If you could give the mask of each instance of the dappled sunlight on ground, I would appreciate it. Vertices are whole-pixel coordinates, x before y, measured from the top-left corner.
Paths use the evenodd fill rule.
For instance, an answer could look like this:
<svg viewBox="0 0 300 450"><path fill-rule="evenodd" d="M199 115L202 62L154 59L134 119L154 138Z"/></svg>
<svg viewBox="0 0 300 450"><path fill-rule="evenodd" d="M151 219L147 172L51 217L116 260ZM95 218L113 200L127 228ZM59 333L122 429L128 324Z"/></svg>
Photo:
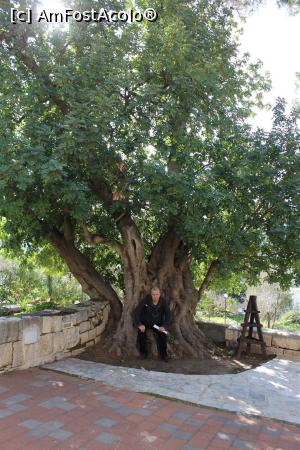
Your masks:
<svg viewBox="0 0 300 450"><path fill-rule="evenodd" d="M300 395L300 362L274 359L259 367L235 374L211 375L186 375L179 373L154 372L141 369L111 366L106 364L96 363L71 358L64 361L60 361L46 366L48 368L105 382L114 386L125 387L133 391L148 392L168 397L176 398L201 405L210 406L240 413L279 419L300 425L299 399Z"/></svg>

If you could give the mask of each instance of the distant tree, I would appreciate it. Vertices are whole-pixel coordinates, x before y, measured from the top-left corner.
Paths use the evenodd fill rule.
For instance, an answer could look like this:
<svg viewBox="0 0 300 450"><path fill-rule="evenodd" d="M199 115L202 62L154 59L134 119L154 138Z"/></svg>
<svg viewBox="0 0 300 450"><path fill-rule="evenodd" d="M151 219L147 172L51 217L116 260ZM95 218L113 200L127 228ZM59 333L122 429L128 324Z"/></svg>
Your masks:
<svg viewBox="0 0 300 450"><path fill-rule="evenodd" d="M41 304L54 303L61 306L80 301L86 299L81 290L80 286L71 274L51 271L48 266L43 268L34 264L26 262L19 258L9 259L0 256L0 304L5 304L7 303L20 305L25 308L30 304L34 305Z"/></svg>
<svg viewBox="0 0 300 450"><path fill-rule="evenodd" d="M268 328L274 328L274 325L281 315L292 307L292 298L290 293L286 291L282 290L278 284L270 284L264 280L262 283L257 286L253 287L249 287L247 293L248 299L250 295L256 295L258 304L262 319L266 324Z"/></svg>

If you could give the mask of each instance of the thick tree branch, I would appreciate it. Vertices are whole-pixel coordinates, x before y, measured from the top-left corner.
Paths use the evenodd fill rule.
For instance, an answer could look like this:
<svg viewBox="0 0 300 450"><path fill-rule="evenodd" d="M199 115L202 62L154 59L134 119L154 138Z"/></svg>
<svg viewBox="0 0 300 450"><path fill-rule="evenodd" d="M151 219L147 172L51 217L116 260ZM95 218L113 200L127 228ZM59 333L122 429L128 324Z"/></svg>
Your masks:
<svg viewBox="0 0 300 450"><path fill-rule="evenodd" d="M56 92L52 82L47 74L43 73L38 65L34 60L34 59L29 56L22 51L20 51L16 54L23 63L42 83L45 91L48 96L64 115L65 115L69 112L69 108L66 102L60 98Z"/></svg>
<svg viewBox="0 0 300 450"><path fill-rule="evenodd" d="M23 64L35 77L39 79L43 87L46 94L65 116L69 112L69 108L67 104L58 94L48 74L44 73L42 69L32 57L26 53L27 43L27 35L19 36L9 36L9 34L3 31L0 35L0 41L4 42L9 45L7 46ZM13 37L18 41L18 48L13 41Z"/></svg>
<svg viewBox="0 0 300 450"><path fill-rule="evenodd" d="M108 205L112 204L113 200L113 197L112 190L109 185L105 181L98 179L92 179L91 182L91 187L94 192L104 203Z"/></svg>
<svg viewBox="0 0 300 450"><path fill-rule="evenodd" d="M212 261L207 272L201 285L198 291L198 295L200 299L203 293L207 288L211 281L213 277L217 271L221 263L221 261L219 260L216 260Z"/></svg>
<svg viewBox="0 0 300 450"><path fill-rule="evenodd" d="M74 243L74 229L70 216L66 214L64 218L63 229L63 233L65 240L71 243Z"/></svg>
<svg viewBox="0 0 300 450"><path fill-rule="evenodd" d="M99 199L103 201L104 205L109 212L109 208L118 200L114 200L114 190L109 186L107 182L99 179L92 179L91 182L91 188L96 195L97 195ZM124 207L123 208L115 211L112 216L115 221L118 228L120 230L122 226L127 225L134 225L137 229L136 225L132 219L130 213L131 212Z"/></svg>
<svg viewBox="0 0 300 450"><path fill-rule="evenodd" d="M95 269L90 260L75 247L74 243L66 240L63 234L56 229L50 229L46 237L48 241L53 245L62 257L68 266L71 272L81 285L84 292L92 299L98 301L109 301L111 309L112 316L116 322L120 319L122 311L122 305L115 291Z"/></svg>
<svg viewBox="0 0 300 450"><path fill-rule="evenodd" d="M174 263L176 251L179 247L181 243L181 241L178 235L174 230L170 228L165 234L161 236L157 243L155 245L153 249L150 257L148 266L150 271L154 271L158 269L156 268L165 266L168 267L173 265Z"/></svg>
<svg viewBox="0 0 300 450"><path fill-rule="evenodd" d="M259 216L260 220L264 220L268 215L269 213L273 211L274 207L274 205L271 205L267 210L263 212L263 213L260 217ZM240 227L240 231L247 231L251 226L251 221L250 223L245 221L241 228ZM261 212L262 208L263 208L262 205L258 205L255 210L253 216L252 221L256 220L255 219L255 215L256 215Z"/></svg>
<svg viewBox="0 0 300 450"><path fill-rule="evenodd" d="M107 245L116 250L121 257L123 252L123 248L122 244L108 240L102 236L98 235L100 234L90 233L89 231L86 224L81 224L82 230L83 230L83 234L85 239L89 244L94 245L102 244Z"/></svg>

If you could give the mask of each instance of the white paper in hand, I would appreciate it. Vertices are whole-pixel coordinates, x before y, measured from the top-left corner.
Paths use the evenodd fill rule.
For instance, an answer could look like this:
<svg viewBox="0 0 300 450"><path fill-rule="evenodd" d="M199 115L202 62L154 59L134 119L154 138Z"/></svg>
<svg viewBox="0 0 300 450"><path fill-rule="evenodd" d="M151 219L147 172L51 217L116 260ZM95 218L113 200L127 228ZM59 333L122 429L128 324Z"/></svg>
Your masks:
<svg viewBox="0 0 300 450"><path fill-rule="evenodd" d="M153 324L153 328L154 328L162 332L166 334L168 334L168 332L166 330L162 331L160 329L160 327L155 324L154 326Z"/></svg>

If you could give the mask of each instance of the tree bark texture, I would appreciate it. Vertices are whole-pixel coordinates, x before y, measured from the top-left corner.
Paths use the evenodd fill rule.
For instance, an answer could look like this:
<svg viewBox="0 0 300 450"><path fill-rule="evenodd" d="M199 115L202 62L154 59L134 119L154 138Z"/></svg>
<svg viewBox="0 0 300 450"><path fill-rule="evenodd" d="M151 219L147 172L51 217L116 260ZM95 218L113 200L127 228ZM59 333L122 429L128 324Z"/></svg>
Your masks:
<svg viewBox="0 0 300 450"><path fill-rule="evenodd" d="M109 329L113 334L109 333L105 344L110 352L120 356L137 355L138 351L136 345L137 331L133 324L133 313L140 300L155 286L159 287L162 295L166 298L169 303L171 311L169 350L172 355L179 357L187 356L203 359L210 357L209 344L205 336L194 321L194 316L200 293L195 289L188 263L187 255L176 233L172 231L167 232L157 243L154 247L150 258L146 261L143 241L137 228L131 220L124 219L123 223L119 227L122 238L122 259L124 275L125 295L123 306L113 288L103 280L101 276L94 268L89 260L75 247L74 243L58 231L52 231L49 235L49 240L55 247L67 264L70 270L81 285L83 290L91 299L99 301L108 301L111 307L110 318L108 325Z"/></svg>
<svg viewBox="0 0 300 450"><path fill-rule="evenodd" d="M108 301L110 306L110 317L109 326L116 323L120 320L122 313L122 305L116 293L110 285L106 283L99 273L95 269L86 256L84 255L77 249L72 241L65 238L63 234L56 230L53 230L48 236L48 240L56 249L68 266L71 272L80 284L82 286L82 290L94 301Z"/></svg>
<svg viewBox="0 0 300 450"><path fill-rule="evenodd" d="M115 336L114 335L113 350L118 354L136 354L136 331L133 327L133 312L138 303L154 286L158 286L161 290L162 295L166 298L170 305L171 313L170 333L173 338L169 345L171 353L179 357L184 356L197 357L203 359L209 357L208 342L206 338L195 322L194 315L199 295L193 284L192 276L188 266L187 256L176 233L170 231L164 235L154 247L149 262L145 261L144 249L142 241L135 227L132 225L125 227L122 232L124 247L123 263L126 295L122 317Z"/></svg>

